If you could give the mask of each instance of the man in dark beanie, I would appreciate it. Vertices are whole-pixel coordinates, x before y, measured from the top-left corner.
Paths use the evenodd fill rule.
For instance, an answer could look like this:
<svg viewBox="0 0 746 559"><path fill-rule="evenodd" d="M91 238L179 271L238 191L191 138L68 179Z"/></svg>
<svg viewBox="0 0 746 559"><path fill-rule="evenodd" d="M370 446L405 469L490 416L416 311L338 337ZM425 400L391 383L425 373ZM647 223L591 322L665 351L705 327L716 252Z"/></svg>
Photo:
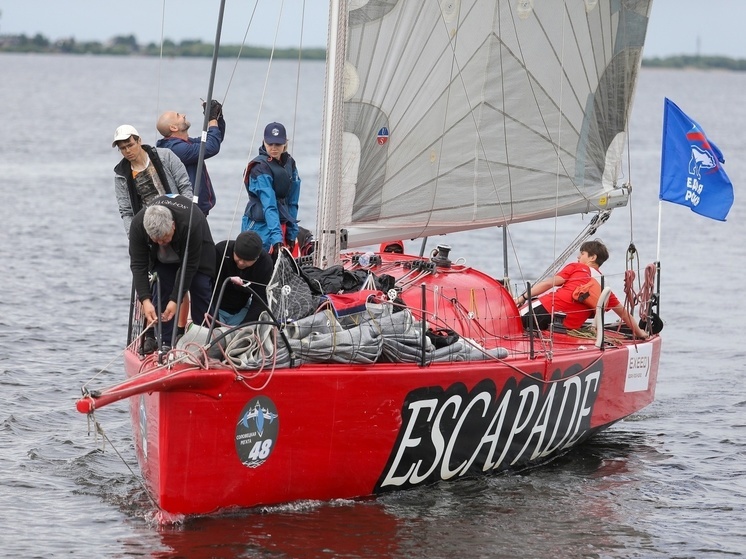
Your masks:
<svg viewBox="0 0 746 559"><path fill-rule="evenodd" d="M219 322L231 326L248 323L257 320L264 307L257 297L266 304L266 287L270 280L273 272L273 262L271 256L263 249L261 237L255 231L246 231L239 234L235 241L221 241L216 246L218 275L217 286L218 294L227 278L239 278L227 283L216 316ZM250 282L250 289L243 286L244 282Z"/></svg>

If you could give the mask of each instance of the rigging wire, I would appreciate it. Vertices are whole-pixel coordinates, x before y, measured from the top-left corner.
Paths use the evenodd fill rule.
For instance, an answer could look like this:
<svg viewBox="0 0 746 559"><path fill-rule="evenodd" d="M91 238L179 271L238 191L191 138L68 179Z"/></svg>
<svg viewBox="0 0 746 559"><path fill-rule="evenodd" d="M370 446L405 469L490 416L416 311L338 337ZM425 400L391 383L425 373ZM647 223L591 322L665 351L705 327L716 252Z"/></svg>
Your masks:
<svg viewBox="0 0 746 559"><path fill-rule="evenodd" d="M504 231L513 249L513 253L516 254L516 249L507 227L509 220L505 212L504 204L500 200L499 190L496 187L496 181L492 171L492 167L484 143L475 114L475 107L473 107L469 99L468 88L464 80L463 69L456 55L456 41L458 37L458 32L452 35L449 31L445 13L441 9L441 19L445 32L452 37L449 41L452 57L451 56L452 68L451 75L453 75L453 68L455 67L457 71L458 77L462 84L463 92L468 104L478 140L478 147L485 159L486 166L490 177L496 199L500 209L503 215L503 219L506 224ZM502 130L505 149L505 165L508 176L508 183L509 193L512 188L510 156L507 147L509 144L507 137L506 121L504 119ZM506 96L504 87L505 83L502 79L500 83L502 90L501 100L503 114L507 114L507 110L505 104ZM510 290L510 284L506 269L504 274L506 287ZM503 68L503 51L501 48L499 57L501 68ZM477 172L477 167L479 163L477 152L475 159L475 175ZM503 20L498 16L498 30L499 30ZM448 120L444 114L444 136L445 134L445 122ZM510 195L511 205L511 216L512 214L512 195ZM439 163L437 176L440 172L440 158ZM519 271L521 269L519 261L518 263ZM449 95L450 97L450 88L448 88ZM499 31L497 35L502 35ZM534 98L536 101L536 96L534 93ZM460 4L458 8L460 12ZM446 102L446 106L450 105Z"/></svg>
<svg viewBox="0 0 746 559"><path fill-rule="evenodd" d="M230 89L237 70L238 65L250 30L257 10L259 0L256 1L253 8L241 43L231 72L228 81L222 103L224 106L228 96L228 93Z"/></svg>
<svg viewBox="0 0 746 559"><path fill-rule="evenodd" d="M189 248L192 231L194 211L201 211L197 206L201 183L201 177L204 166L205 154L211 104L213 96L213 90L223 24L225 5L225 0L220 0L219 13L216 28L208 90L205 103L202 131L194 185L192 202L190 209L187 234L185 244L185 248L179 275L176 305L174 317L173 334L175 337L178 318L181 312L181 306L187 289L185 285L186 271L189 254Z"/></svg>
<svg viewBox="0 0 746 559"><path fill-rule="evenodd" d="M153 507L160 510L160 508L151 495L145 483L144 478L136 473L108 436L101 425L95 417L95 412L91 412L88 416L89 426L89 434L91 430L90 425L92 421L95 434L101 436L104 442L108 442L109 444L121 461L129 471L133 478L135 478L142 488L145 494Z"/></svg>
<svg viewBox="0 0 746 559"><path fill-rule="evenodd" d="M626 150L627 174L627 180L628 196L629 200L627 205L629 218L629 240L630 246L634 246L633 208L632 207L632 187L631 156L631 143L630 139L631 133L630 127L628 121L625 132L627 148ZM624 26L622 31L623 37L623 44L628 44L626 34L627 30ZM638 52L637 57L641 57L642 56L641 52Z"/></svg>
<svg viewBox="0 0 746 559"><path fill-rule="evenodd" d="M559 213L558 208L560 192L560 172L563 166L561 160L559 148L562 144L562 131L564 96L565 51L566 29L566 22L567 10L566 6L563 10L561 32L561 44L559 66L558 70L559 74L559 95L557 116L558 120L557 127L557 139L555 151L557 164L555 176L555 214L553 223L554 229L552 248L555 263L558 261L557 252ZM547 355L551 358L554 338L555 322L552 318L550 322L548 339L549 349ZM557 289L551 289L551 306L552 312L554 312ZM551 284L554 285L553 279Z"/></svg>
<svg viewBox="0 0 746 559"><path fill-rule="evenodd" d="M260 130L261 114L264 107L270 74L272 70L282 19L285 4L284 0L280 4L270 56L265 76L264 83L258 105L257 117L255 121L247 157L244 169L248 166L255 156L254 147L257 143ZM295 88L295 104L293 110L292 131L296 130L300 85L300 68L302 60L302 53L304 30L306 1L304 0L302 9L301 28ZM247 41L257 10L259 2L257 0L254 4L236 59L234 63L223 100L227 99L229 90L235 76L240 58ZM233 228L237 222L245 189L236 189L236 198L229 228L229 238L233 238ZM213 288L210 304L211 306L219 288L217 282ZM226 243L226 250L222 256L221 263L225 260L227 249ZM218 278L222 270L217 270Z"/></svg>
<svg viewBox="0 0 746 559"><path fill-rule="evenodd" d="M227 100L229 91L237 70L239 62L256 14L259 0L256 0L248 22L233 66L223 98L223 106ZM228 238L234 238L233 229L236 224L243 193L243 189L236 189L236 196L230 223L228 234ZM208 308L212 308L217 292L220 287L216 281L212 291ZM228 246L227 242L225 248L220 260L221 266L217 271L216 277L220 277L222 271L222 264L225 260ZM250 145L254 146L257 130L255 125Z"/></svg>
<svg viewBox="0 0 746 559"><path fill-rule="evenodd" d="M155 121L157 122L160 112L160 103L161 85L163 66L163 52L164 44L165 24L166 0L162 0L162 5L161 26L159 55L157 76L156 97L156 108Z"/></svg>
<svg viewBox="0 0 746 559"><path fill-rule="evenodd" d="M254 128L254 134L252 138L252 145L254 144L260 125L261 114L265 99L270 75L274 59L282 14L284 7L286 1L282 0L280 7L269 60L261 95ZM246 162L246 167L253 158L253 152L250 147Z"/></svg>
<svg viewBox="0 0 746 559"><path fill-rule="evenodd" d="M292 127L293 132L295 133L296 129L297 118L299 99L300 72L302 59L302 51L304 39L304 30L305 18L306 0L303 0L301 12L301 23L298 53L298 60L296 78L296 82L294 106L293 112Z"/></svg>

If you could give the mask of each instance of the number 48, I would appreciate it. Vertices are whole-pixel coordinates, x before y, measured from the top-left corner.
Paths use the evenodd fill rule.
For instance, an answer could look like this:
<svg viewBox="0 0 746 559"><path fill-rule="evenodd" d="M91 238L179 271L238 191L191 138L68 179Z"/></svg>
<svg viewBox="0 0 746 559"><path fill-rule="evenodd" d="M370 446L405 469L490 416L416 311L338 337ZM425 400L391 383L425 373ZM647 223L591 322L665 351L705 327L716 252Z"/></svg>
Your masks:
<svg viewBox="0 0 746 559"><path fill-rule="evenodd" d="M273 443L273 439L267 439L263 441L257 441L252 448L249 454L249 458L252 460L263 460L267 458L270 452Z"/></svg>

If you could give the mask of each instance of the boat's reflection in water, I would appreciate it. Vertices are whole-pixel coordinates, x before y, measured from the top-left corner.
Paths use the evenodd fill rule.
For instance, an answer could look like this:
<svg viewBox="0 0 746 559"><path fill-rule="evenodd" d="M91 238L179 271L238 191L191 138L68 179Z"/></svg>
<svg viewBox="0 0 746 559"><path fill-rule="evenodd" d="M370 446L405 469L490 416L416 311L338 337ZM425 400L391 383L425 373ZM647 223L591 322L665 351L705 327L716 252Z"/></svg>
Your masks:
<svg viewBox="0 0 746 559"><path fill-rule="evenodd" d="M174 525L163 525L159 530L165 550L151 554L155 558L223 559L242 557L301 557L305 558L358 557L383 557L395 555L398 549L397 540L398 519L385 511L384 506L372 500L366 501L339 501L328 503L298 503L263 510L259 509L207 517L193 517Z"/></svg>
<svg viewBox="0 0 746 559"><path fill-rule="evenodd" d="M644 434L618 429L613 429L545 466L513 475L482 476L405 491L393 492L375 499L334 501L327 503L307 502L200 517L191 517L172 525L163 525L158 529L163 549L151 555L158 558L200 558L271 557L313 558L455 557L466 548L488 557L492 554L519 552L525 556L548 556L559 548L571 556L578 556L598 546L625 549L625 538L633 536L641 541L652 538L635 520L646 495L645 463L662 459L654 439ZM526 527L530 524L538 534L552 535L526 539Z"/></svg>
<svg viewBox="0 0 746 559"><path fill-rule="evenodd" d="M502 475L476 475L472 477L383 494L376 499L293 502L289 504L172 519L170 523L147 496L140 478L121 468L118 477L107 476L115 459L114 455L99 463L92 460L81 461L85 468L101 466L104 473L91 472L81 477L92 480L109 479L109 483L92 483L87 492L101 493L101 498L118 504L139 529L123 543L129 550L160 558L308 557L406 557L412 559L456 558L467 548L470 556L491 557L497 550L521 550L518 556L535 557L558 556L585 556L589 548L622 549L630 541L652 541L650 525L640 522L641 515L649 508L649 496L656 479L646 479L647 465L660 456L655 435L645 432L645 420L652 412L647 408L627 419L635 426L625 430L626 422L615 426L541 467ZM360 459L350 462L346 469L335 463L332 471L325 472L329 484L342 479L359 480L365 463ZM527 525L533 534L551 534L551 538L526 538ZM299 482L292 475L276 476L278 482ZM197 489L184 483L185 495ZM207 472L211 476L222 475L219 470ZM120 443L132 444L129 437ZM222 483L232 483L224 477Z"/></svg>

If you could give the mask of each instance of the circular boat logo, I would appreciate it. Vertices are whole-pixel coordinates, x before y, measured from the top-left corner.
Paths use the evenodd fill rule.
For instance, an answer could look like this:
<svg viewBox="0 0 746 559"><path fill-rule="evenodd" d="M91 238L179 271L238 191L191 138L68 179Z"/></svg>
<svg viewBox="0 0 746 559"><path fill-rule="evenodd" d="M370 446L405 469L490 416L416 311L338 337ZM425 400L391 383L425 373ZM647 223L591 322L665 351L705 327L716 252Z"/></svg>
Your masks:
<svg viewBox="0 0 746 559"><path fill-rule="evenodd" d="M237 423L235 437L236 450L241 461L245 466L255 468L261 465L267 460L273 449L277 439L279 428L279 416L274 403L270 398L259 396L250 401L243 409Z"/></svg>

